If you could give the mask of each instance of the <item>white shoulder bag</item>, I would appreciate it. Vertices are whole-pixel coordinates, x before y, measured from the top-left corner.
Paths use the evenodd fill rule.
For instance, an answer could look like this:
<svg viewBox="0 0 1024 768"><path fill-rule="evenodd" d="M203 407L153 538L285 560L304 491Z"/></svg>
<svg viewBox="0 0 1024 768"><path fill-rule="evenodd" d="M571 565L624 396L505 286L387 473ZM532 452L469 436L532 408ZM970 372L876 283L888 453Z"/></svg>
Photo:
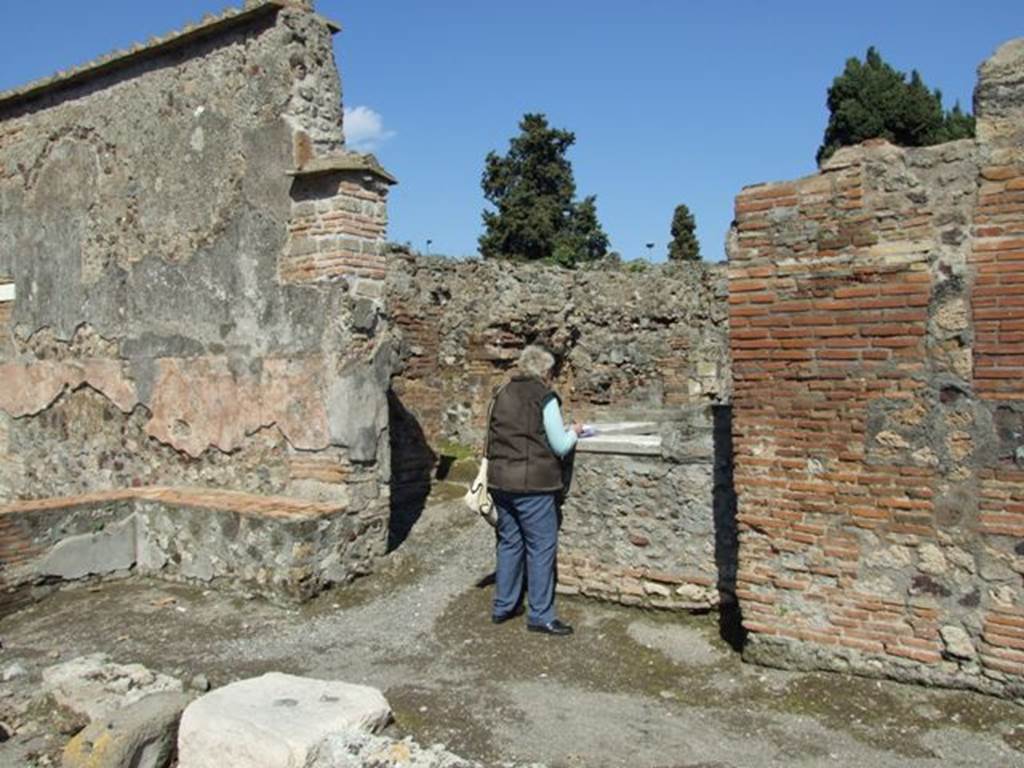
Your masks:
<svg viewBox="0 0 1024 768"><path fill-rule="evenodd" d="M497 525L497 510L488 488L488 462L490 427L491 417L497 394L491 399L485 424L485 434L484 449L478 473L464 497L464 502L471 511L477 514L493 527Z"/></svg>

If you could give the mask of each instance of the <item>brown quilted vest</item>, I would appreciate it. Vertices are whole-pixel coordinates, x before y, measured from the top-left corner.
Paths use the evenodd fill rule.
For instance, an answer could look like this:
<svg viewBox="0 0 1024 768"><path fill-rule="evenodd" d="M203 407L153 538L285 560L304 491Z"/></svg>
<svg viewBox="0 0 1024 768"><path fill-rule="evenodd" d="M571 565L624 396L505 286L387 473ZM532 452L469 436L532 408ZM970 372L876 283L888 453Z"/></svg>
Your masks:
<svg viewBox="0 0 1024 768"><path fill-rule="evenodd" d="M561 462L549 446L544 430L542 411L548 399L556 396L539 378L517 375L499 391L493 403L488 435L488 484L490 488L519 493L559 492L563 487Z"/></svg>

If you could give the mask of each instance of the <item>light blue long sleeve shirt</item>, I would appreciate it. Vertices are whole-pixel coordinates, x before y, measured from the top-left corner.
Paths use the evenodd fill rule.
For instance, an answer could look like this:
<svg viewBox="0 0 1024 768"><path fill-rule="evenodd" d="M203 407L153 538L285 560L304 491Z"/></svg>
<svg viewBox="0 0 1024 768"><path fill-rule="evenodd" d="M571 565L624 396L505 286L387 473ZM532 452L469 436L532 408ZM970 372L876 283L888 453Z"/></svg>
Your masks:
<svg viewBox="0 0 1024 768"><path fill-rule="evenodd" d="M542 414L546 438L554 453L560 458L564 457L576 444L578 439L574 430L565 427L557 398L552 396L548 399L543 408Z"/></svg>

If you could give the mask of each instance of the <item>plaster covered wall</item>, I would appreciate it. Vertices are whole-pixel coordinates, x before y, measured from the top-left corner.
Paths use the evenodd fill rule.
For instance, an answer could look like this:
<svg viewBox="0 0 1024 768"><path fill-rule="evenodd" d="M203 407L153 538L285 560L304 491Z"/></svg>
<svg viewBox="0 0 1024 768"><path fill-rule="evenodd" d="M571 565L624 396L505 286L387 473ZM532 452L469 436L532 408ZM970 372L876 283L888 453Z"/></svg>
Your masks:
<svg viewBox="0 0 1024 768"><path fill-rule="evenodd" d="M772 664L833 668L967 687L1019 697L1024 689L1024 520L1022 513L1020 329L1024 328L1021 271L1024 261L1023 40L1007 44L981 68L975 103L979 137L929 148L899 149L879 140L838 152L814 177L746 188L736 200L736 222L729 245L730 327L734 377L735 484L739 500L740 554L738 585L744 623L751 634L746 656Z"/></svg>
<svg viewBox="0 0 1024 768"><path fill-rule="evenodd" d="M344 152L340 84L331 46L336 26L313 13L307 2L252 2L127 53L115 54L45 82L0 95L0 282L14 286L0 301L0 502L154 485L213 487L330 502L377 519L374 548L382 551L386 541L389 463L386 393L392 360L388 328L378 321L384 274L363 270L362 251L383 252L388 176L372 159ZM297 273L287 270L294 240L309 209L324 213L317 237L325 243L355 243L357 254Z"/></svg>

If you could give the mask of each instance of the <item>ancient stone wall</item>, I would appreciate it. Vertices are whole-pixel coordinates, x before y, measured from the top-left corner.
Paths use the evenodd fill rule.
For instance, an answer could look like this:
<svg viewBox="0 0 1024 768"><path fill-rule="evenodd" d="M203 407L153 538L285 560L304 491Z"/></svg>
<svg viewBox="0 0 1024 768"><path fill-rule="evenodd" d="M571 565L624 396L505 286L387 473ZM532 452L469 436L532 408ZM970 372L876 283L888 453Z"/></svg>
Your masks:
<svg viewBox="0 0 1024 768"><path fill-rule="evenodd" d="M32 590L62 582L140 574L166 580L187 581L244 590L274 599L304 600L326 587L371 570L376 553L375 537L365 535L366 521L337 504L227 491L187 488L149 487L86 494L67 499L47 499L0 506L0 533L18 545L5 546L4 587L0 595L0 614L32 596Z"/></svg>
<svg viewBox="0 0 1024 768"><path fill-rule="evenodd" d="M380 320L386 192L393 179L370 157L344 152L340 83L333 56L331 23L312 13L307 2L253 2L128 52L117 53L57 77L0 95L0 460L0 503L144 486L211 487L329 502L360 516L359 534L372 537L381 552L386 542L389 467L386 393L392 362L388 329ZM297 265L298 252L310 241L324 257Z"/></svg>
<svg viewBox="0 0 1024 768"><path fill-rule="evenodd" d="M563 397L565 415L591 422L635 420L659 423L663 444L652 452L591 452L582 447L576 455L572 489L566 501L559 569L560 589L628 604L667 608L707 608L719 602L719 588L730 593L735 541L726 467L716 472L711 404L726 402L730 392L723 269L713 265L648 266L640 272L629 266L605 266L571 271L548 266L404 257L389 263L388 313L402 336L400 368L393 381L391 412L394 503L404 509L415 508L450 457L482 448L482 427L491 393L504 381L523 347L534 342L547 346L563 361L556 388Z"/></svg>
<svg viewBox="0 0 1024 768"><path fill-rule="evenodd" d="M982 67L976 98L978 138L928 148L900 150L881 141L839 151L814 177L745 189L736 200L736 221L729 247L730 326L734 376L735 483L739 501L740 548L739 593L751 659L776 664L849 669L1020 696L1024 688L1024 527L1021 398L1024 261L1024 41L1015 41Z"/></svg>
<svg viewBox="0 0 1024 768"><path fill-rule="evenodd" d="M479 443L487 402L527 344L538 343L550 348L562 362L556 386L565 401L566 410L589 419L616 417L627 411L638 412L727 401L730 392L724 273L716 265L606 266L569 270L555 267L485 261L458 262L431 257L395 257L388 266L388 312L403 337L400 371L392 387L404 406L412 410L429 440Z"/></svg>

